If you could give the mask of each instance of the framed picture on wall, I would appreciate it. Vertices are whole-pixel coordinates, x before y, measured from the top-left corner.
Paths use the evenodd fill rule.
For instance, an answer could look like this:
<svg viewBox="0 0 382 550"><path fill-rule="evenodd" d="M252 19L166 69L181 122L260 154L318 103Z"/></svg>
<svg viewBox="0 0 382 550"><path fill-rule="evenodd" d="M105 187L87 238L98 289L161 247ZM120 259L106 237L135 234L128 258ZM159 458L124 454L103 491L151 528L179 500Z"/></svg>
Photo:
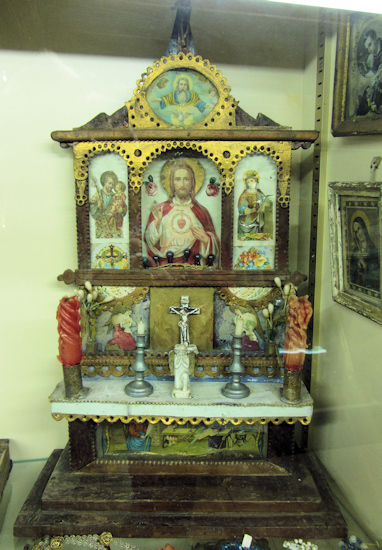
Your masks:
<svg viewBox="0 0 382 550"><path fill-rule="evenodd" d="M381 280L381 253L382 249L381 204L381 184L369 183L342 183L337 182L329 184L329 219L332 266L332 287L333 299L339 303L365 316L378 323L382 324Z"/></svg>
<svg viewBox="0 0 382 550"><path fill-rule="evenodd" d="M332 124L332 136L342 136L376 134L382 133L382 15L360 13L356 12L344 12L339 17L338 25Z"/></svg>

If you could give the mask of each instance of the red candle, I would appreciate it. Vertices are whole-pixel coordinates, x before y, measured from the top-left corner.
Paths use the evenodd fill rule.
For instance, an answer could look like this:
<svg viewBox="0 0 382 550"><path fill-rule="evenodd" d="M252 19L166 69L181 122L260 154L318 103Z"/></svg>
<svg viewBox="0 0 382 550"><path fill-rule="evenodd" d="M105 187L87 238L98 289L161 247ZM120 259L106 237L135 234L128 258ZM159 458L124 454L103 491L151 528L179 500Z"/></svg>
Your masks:
<svg viewBox="0 0 382 550"><path fill-rule="evenodd" d="M313 312L311 304L306 296L290 298L288 304L289 308L287 314L286 332L284 342L284 367L290 371L302 371L305 358L305 351L307 347L306 343L307 339L306 330Z"/></svg>
<svg viewBox="0 0 382 550"><path fill-rule="evenodd" d="M56 317L58 322L59 344L59 354L57 357L62 364L69 367L79 364L83 357L82 348L82 341L80 335L81 330L80 323L80 312L79 314L80 303L77 297L75 296L69 298L67 297L62 298L59 304Z"/></svg>

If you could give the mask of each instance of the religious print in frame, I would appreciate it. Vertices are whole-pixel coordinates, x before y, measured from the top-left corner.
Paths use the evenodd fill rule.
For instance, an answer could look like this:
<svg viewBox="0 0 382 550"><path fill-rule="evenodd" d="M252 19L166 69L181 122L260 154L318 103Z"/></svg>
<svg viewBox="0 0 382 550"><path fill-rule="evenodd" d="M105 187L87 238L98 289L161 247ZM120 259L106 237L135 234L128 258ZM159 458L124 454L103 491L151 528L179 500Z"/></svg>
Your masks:
<svg viewBox="0 0 382 550"><path fill-rule="evenodd" d="M276 217L277 191L277 169L274 159L269 155L258 153L246 157L241 160L236 171L234 190L233 238L233 261L232 268L237 269L275 269Z"/></svg>
<svg viewBox="0 0 382 550"><path fill-rule="evenodd" d="M148 258L151 266L175 263L216 267L220 267L222 214L221 197L222 192L219 183L219 173L213 162L208 159L177 156L173 158L159 159L152 162L144 174L141 195L142 245L142 256Z"/></svg>
<svg viewBox="0 0 382 550"><path fill-rule="evenodd" d="M128 173L126 163L120 155L113 153L106 153L95 156L91 161L89 167L89 219L91 254L91 268L127 269L129 265L128 247L129 239L128 192Z"/></svg>
<svg viewBox="0 0 382 550"><path fill-rule="evenodd" d="M212 111L219 98L219 94L215 85L199 72L192 70L170 70L161 74L152 82L148 88L146 98L149 105L158 117L175 126L189 126L201 120Z"/></svg>
<svg viewBox="0 0 382 550"><path fill-rule="evenodd" d="M382 324L381 278L381 188L377 184L359 183L330 183L329 188L329 197L331 241L333 264L333 298L340 303Z"/></svg>
<svg viewBox="0 0 382 550"><path fill-rule="evenodd" d="M133 420L127 424L120 421L113 423L102 423L97 428L97 450L98 458L105 458L110 460L125 459L139 460L142 454L146 459L153 458L170 459L175 457L179 460L192 458L196 460L206 458L214 461L239 459L252 461L267 458L267 426L258 424L248 425L243 422L235 425L228 421L223 427L216 422L206 427L203 423L195 426L188 422L181 425L173 424L167 425L161 421L155 424L150 424L146 421L138 422Z"/></svg>
<svg viewBox="0 0 382 550"><path fill-rule="evenodd" d="M382 15L353 12L349 13L344 12L339 15L337 38L336 66L333 109L332 132L334 136L375 134L382 133Z"/></svg>

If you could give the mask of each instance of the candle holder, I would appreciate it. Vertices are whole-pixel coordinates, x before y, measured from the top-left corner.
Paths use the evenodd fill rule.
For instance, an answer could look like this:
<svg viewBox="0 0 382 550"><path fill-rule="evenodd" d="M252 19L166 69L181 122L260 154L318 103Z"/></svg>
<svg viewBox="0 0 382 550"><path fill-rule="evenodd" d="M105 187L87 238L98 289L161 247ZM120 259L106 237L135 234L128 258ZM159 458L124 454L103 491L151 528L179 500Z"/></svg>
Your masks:
<svg viewBox="0 0 382 550"><path fill-rule="evenodd" d="M82 382L81 365L77 364L73 366L63 366L63 373L65 393L65 397L68 399L80 399L86 396L89 391L89 388L84 388Z"/></svg>
<svg viewBox="0 0 382 550"><path fill-rule="evenodd" d="M232 381L226 384L221 391L225 397L236 399L241 399L246 397L250 394L250 390L245 384L240 381L241 376L245 369L241 362L242 344L242 340L245 335L243 331L240 335L234 333L232 334L234 341L232 345L233 351L233 361L229 369L232 376Z"/></svg>
<svg viewBox="0 0 382 550"><path fill-rule="evenodd" d="M147 369L147 365L144 358L145 343L146 333L136 335L136 358L134 363L131 368L135 371L135 380L127 384L125 388L125 393L132 397L146 397L152 394L153 390L153 386L149 382L144 380L144 374Z"/></svg>
<svg viewBox="0 0 382 550"><path fill-rule="evenodd" d="M283 387L281 391L281 400L282 402L294 405L301 403L302 370L292 371L284 367L284 372Z"/></svg>

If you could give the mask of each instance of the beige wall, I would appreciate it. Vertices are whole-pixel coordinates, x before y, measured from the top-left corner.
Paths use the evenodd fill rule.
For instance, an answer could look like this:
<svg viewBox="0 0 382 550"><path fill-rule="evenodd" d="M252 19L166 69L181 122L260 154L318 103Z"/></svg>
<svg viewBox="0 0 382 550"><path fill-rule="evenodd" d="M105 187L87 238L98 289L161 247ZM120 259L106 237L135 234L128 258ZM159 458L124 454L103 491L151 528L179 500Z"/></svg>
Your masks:
<svg viewBox="0 0 382 550"><path fill-rule="evenodd" d="M331 297L331 270L329 244L327 193L328 181L367 181L369 177L369 168L371 157L382 154L382 136L332 138L330 130L333 87L335 39L328 38L326 46L327 57L325 76L324 121L321 139L323 156L321 168L320 191L319 242L318 250L315 322L315 345L325 349L325 353L317 356L313 371L312 393L315 401L313 424L310 431L310 444L343 493L346 505L360 521L366 531L374 539L382 537L382 410L381 399L382 377L382 326L334 302ZM382 171L378 170L377 179L382 180Z"/></svg>

